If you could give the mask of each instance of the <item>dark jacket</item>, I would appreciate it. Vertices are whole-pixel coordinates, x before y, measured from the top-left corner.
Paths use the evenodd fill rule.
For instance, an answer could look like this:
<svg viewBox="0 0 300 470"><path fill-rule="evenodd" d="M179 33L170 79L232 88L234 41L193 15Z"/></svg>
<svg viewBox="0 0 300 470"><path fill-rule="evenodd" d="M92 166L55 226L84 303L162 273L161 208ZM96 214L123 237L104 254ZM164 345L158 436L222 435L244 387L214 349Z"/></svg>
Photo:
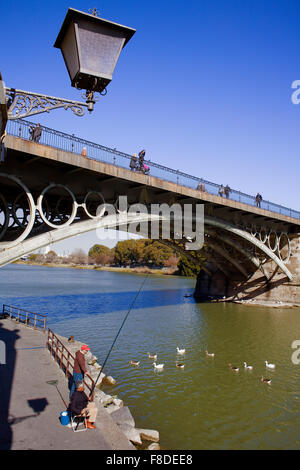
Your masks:
<svg viewBox="0 0 300 470"><path fill-rule="evenodd" d="M89 400L86 394L82 391L75 390L73 394L72 395L70 403L68 409L70 411L77 415L79 415L84 408L86 408L87 404L88 404Z"/></svg>
<svg viewBox="0 0 300 470"><path fill-rule="evenodd" d="M73 371L77 373L82 373L82 374L86 373L86 369L85 358L83 354L78 350L75 355L75 358Z"/></svg>

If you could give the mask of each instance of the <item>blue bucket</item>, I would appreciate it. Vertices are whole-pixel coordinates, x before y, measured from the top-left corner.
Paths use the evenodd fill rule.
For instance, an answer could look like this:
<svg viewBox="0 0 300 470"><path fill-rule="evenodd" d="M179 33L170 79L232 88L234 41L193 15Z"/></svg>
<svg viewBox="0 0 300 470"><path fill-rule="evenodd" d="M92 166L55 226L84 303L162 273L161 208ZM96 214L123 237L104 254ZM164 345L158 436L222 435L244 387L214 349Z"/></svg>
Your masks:
<svg viewBox="0 0 300 470"><path fill-rule="evenodd" d="M69 424L70 423L70 419L69 414L67 411L64 411L60 413L60 421L63 426L65 426Z"/></svg>

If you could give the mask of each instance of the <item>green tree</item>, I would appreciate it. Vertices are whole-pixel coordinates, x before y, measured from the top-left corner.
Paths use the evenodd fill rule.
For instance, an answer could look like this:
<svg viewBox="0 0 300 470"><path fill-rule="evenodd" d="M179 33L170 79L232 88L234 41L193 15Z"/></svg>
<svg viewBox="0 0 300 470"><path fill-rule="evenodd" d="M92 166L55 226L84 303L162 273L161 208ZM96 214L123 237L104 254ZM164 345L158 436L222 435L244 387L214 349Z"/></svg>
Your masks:
<svg viewBox="0 0 300 470"><path fill-rule="evenodd" d="M190 253L193 257L195 260L195 262L189 258L181 254L179 262L177 266L179 275L189 277L197 277L200 271L201 267L200 266L200 262L201 264L205 263L205 259L204 255L198 252L192 251Z"/></svg>
<svg viewBox="0 0 300 470"><path fill-rule="evenodd" d="M123 240L125 241L118 242L115 248L114 260L115 264L120 265L126 265L137 264L140 260L140 256L139 247L135 240Z"/></svg>
<svg viewBox="0 0 300 470"><path fill-rule="evenodd" d="M91 258L95 258L99 256L100 255L109 255L111 250L110 249L110 248L104 245L100 244L94 244L90 249L88 253L88 256Z"/></svg>

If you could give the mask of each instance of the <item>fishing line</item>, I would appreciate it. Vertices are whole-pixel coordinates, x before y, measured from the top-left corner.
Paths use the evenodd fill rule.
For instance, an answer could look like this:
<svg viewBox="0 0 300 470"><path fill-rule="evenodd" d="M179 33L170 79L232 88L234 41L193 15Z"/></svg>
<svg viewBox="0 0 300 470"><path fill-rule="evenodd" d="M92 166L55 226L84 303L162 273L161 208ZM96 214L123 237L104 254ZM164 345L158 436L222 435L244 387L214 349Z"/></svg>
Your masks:
<svg viewBox="0 0 300 470"><path fill-rule="evenodd" d="M113 348L122 329L132 309L134 304L144 285L146 281L149 276L149 272L145 277L141 285L132 302L126 315L123 320L123 321L115 338L107 355L104 361L101 369L95 381L94 380L94 384L90 393L90 397L92 395L93 391L98 380L100 376L100 375L103 371L107 361Z"/></svg>

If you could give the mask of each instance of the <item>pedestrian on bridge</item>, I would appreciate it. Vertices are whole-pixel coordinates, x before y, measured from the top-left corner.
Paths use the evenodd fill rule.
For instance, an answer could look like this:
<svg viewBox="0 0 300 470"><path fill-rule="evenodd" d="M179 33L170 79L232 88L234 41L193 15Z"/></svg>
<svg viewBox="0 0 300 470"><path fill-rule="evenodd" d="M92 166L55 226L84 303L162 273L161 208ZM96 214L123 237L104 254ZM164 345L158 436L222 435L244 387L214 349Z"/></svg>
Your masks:
<svg viewBox="0 0 300 470"><path fill-rule="evenodd" d="M206 192L205 184L203 183L201 183L199 182L196 189L199 191L204 192Z"/></svg>
<svg viewBox="0 0 300 470"><path fill-rule="evenodd" d="M138 155L139 155L139 163L140 171L143 171L144 169L144 160L146 151L143 149L144 150L140 151Z"/></svg>
<svg viewBox="0 0 300 470"><path fill-rule="evenodd" d="M227 184L225 188L224 189L225 195L227 200L228 198L229 200L229 195L232 190L231 189L228 184Z"/></svg>
<svg viewBox="0 0 300 470"><path fill-rule="evenodd" d="M131 171L133 171L137 170L137 155L135 154L133 154L132 158L131 158L129 166L130 166Z"/></svg>
<svg viewBox="0 0 300 470"><path fill-rule="evenodd" d="M223 185L221 184L219 188L219 196L222 197L223 197L223 196L225 193L225 189Z"/></svg>
<svg viewBox="0 0 300 470"><path fill-rule="evenodd" d="M31 140L38 143L40 139L42 132L42 130L39 123L38 123L36 127L30 126L29 128L29 132L31 135Z"/></svg>
<svg viewBox="0 0 300 470"><path fill-rule="evenodd" d="M256 200L256 206L260 208L261 207L262 195L261 197L260 193L257 193L255 200Z"/></svg>

